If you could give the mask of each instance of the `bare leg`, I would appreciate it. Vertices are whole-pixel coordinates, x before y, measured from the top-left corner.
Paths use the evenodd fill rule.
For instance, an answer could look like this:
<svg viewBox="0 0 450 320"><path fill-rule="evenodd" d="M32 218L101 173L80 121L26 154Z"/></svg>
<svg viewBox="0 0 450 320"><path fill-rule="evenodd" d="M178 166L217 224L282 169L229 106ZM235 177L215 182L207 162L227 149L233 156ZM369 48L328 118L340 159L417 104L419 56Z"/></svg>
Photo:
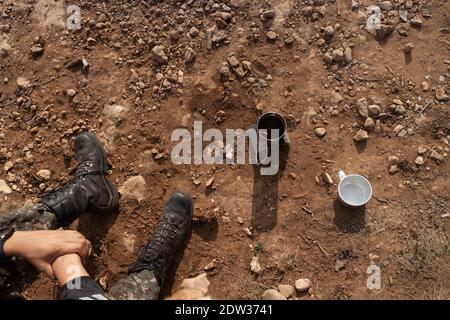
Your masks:
<svg viewBox="0 0 450 320"><path fill-rule="evenodd" d="M89 276L83 265L80 257L76 254L69 254L56 258L52 265L53 271L58 282L62 289L60 294L59 299L64 300L108 300L108 298L105 294L103 289L91 278Z"/></svg>
<svg viewBox="0 0 450 320"><path fill-rule="evenodd" d="M97 300L107 300L107 296L102 289L88 274L83 265L80 257L76 254L68 254L58 258L53 262L52 267L55 276L59 284L62 288L61 292L60 299ZM152 271L146 270L136 273L132 273L125 278L118 281L111 289L109 294L113 299L130 300L154 300L159 298L159 285Z"/></svg>
<svg viewBox="0 0 450 320"><path fill-rule="evenodd" d="M80 256L77 254L68 254L58 257L52 264L52 268L55 276L58 281L59 285L62 286L76 278L82 277L89 276L82 263Z"/></svg>

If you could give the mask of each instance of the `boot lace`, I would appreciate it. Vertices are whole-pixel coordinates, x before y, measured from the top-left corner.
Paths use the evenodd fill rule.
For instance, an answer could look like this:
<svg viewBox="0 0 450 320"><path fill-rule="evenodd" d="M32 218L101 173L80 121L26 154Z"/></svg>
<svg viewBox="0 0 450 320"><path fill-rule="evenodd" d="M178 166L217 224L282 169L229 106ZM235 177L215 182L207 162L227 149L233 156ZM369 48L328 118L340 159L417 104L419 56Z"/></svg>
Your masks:
<svg viewBox="0 0 450 320"><path fill-rule="evenodd" d="M80 176L72 179L67 183L63 186L57 188L48 192L44 193L43 198L45 198L51 200L57 199L59 197L65 193L75 185L78 181L82 179L82 176Z"/></svg>
<svg viewBox="0 0 450 320"><path fill-rule="evenodd" d="M164 261L170 258L173 254L172 249L176 244L179 239L178 230L178 226L175 221L173 221L171 217L168 217L159 223L153 235L151 240L145 249L143 253L140 258L141 261L147 263L151 263L159 268L163 265L165 265Z"/></svg>
<svg viewBox="0 0 450 320"><path fill-rule="evenodd" d="M94 175L100 175L105 174L101 171L96 171L94 172L89 172L78 175L67 182L66 184L48 192L44 193L43 198L51 199L52 200L56 199L67 192L69 190L77 183L86 179L85 177L87 176Z"/></svg>
<svg viewBox="0 0 450 320"><path fill-rule="evenodd" d="M91 167L94 165L92 161L90 160L86 160L84 161L83 161L78 164L76 172L77 176L81 176L91 174L107 174L107 172L105 171L91 171Z"/></svg>

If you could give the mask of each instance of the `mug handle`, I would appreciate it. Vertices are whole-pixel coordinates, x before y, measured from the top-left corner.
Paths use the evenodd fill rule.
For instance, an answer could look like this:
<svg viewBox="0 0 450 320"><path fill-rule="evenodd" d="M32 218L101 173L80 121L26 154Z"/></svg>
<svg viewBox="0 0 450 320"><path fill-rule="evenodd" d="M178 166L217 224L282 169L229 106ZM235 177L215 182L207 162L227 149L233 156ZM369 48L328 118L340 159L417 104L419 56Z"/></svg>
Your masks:
<svg viewBox="0 0 450 320"><path fill-rule="evenodd" d="M346 177L346 176L345 172L343 170L339 170L338 174L340 182L341 181Z"/></svg>

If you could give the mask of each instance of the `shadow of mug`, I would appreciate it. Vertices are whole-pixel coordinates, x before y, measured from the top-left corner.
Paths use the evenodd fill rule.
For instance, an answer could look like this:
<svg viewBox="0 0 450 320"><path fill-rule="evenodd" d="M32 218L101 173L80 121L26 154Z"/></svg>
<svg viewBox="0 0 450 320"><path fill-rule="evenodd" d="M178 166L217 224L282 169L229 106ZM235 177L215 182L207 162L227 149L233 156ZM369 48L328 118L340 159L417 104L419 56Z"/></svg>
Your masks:
<svg viewBox="0 0 450 320"><path fill-rule="evenodd" d="M333 219L335 224L340 231L346 233L357 233L363 229L366 225L365 216L366 207L365 205L361 207L353 209L345 207L336 197L333 204L335 214Z"/></svg>
<svg viewBox="0 0 450 320"><path fill-rule="evenodd" d="M280 145L280 150L279 169L277 174L273 175L261 175L260 171L261 167L260 165L253 165L254 173L252 200L252 210L251 225L255 230L262 231L269 231L275 227L277 223L278 201L278 184L283 174L289 153L290 146L287 142Z"/></svg>

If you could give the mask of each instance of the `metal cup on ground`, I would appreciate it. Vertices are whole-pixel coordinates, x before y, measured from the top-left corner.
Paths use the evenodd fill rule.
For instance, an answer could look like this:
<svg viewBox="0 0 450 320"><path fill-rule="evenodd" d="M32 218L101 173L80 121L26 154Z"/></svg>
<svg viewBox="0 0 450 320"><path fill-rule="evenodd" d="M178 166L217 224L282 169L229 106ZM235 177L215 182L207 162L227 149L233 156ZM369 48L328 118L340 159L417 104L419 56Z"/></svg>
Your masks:
<svg viewBox="0 0 450 320"><path fill-rule="evenodd" d="M258 146L258 164L264 166L268 164L268 160L271 160L275 152L279 153L276 158L277 164L277 172L282 171L285 165L289 151L289 143L290 143L287 131L287 123L283 116L275 112L268 112L261 115L258 119L255 126L257 132ZM272 150L273 146L277 148L277 150ZM277 130L274 132L271 130Z"/></svg>
<svg viewBox="0 0 450 320"><path fill-rule="evenodd" d="M283 116L277 113L273 112L268 112L263 114L258 118L256 126L258 133L259 137L264 140L269 142L271 141L278 140L282 143L289 143L287 132L287 125L286 121ZM278 136L272 137L271 129L278 130Z"/></svg>
<svg viewBox="0 0 450 320"><path fill-rule="evenodd" d="M371 199L372 195L372 187L370 183L366 178L362 176L357 174L353 174L347 175L342 170L338 172L340 181L338 187L338 198L342 205L348 208L354 209L362 207Z"/></svg>

